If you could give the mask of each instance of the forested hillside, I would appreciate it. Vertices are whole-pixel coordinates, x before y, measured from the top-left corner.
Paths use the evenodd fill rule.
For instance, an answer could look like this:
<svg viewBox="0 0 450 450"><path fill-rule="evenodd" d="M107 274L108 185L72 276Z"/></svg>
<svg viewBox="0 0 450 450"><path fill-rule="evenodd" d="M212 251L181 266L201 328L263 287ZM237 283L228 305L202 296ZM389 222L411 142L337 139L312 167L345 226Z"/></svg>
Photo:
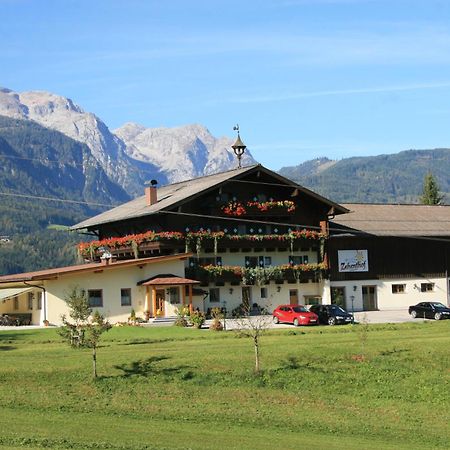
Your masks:
<svg viewBox="0 0 450 450"><path fill-rule="evenodd" d="M105 209L94 204L114 205L130 199L121 187L110 181L92 155L87 146L71 139L58 132L50 130L30 121L12 119L0 116L0 237L0 274L12 273L73 263L75 259L75 244L80 238L75 234L51 225L70 225ZM55 201L36 199L35 196L59 199L63 201ZM91 205L76 202L94 202Z"/></svg>
<svg viewBox="0 0 450 450"><path fill-rule="evenodd" d="M314 191L337 202L407 203L418 203L422 191L424 176L430 171L436 178L439 184L441 192L445 195L444 202L450 204L450 149L435 149L433 150L411 150L389 155L382 155L371 157L356 157L333 161L323 158L306 162L297 166L281 168L280 174L292 179Z"/></svg>

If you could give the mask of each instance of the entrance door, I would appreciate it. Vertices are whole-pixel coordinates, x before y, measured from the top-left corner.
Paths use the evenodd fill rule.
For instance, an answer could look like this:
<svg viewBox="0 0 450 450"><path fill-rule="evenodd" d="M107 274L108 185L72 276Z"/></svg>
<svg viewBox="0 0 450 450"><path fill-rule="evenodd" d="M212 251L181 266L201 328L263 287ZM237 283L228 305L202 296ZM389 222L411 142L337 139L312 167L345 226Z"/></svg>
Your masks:
<svg viewBox="0 0 450 450"><path fill-rule="evenodd" d="M251 300L252 302L251 295L251 287L245 286L243 287L242 288L242 300L243 308L246 313L250 313L251 309Z"/></svg>
<svg viewBox="0 0 450 450"><path fill-rule="evenodd" d="M363 308L363 310L369 311L378 310L377 305L376 286L362 286Z"/></svg>
<svg viewBox="0 0 450 450"><path fill-rule="evenodd" d="M160 290L156 290L156 315L161 317L165 316L165 291L166 290L162 289Z"/></svg>
<svg viewBox="0 0 450 450"><path fill-rule="evenodd" d="M332 287L331 290L331 303L343 307L341 308L345 308L345 297L346 299L345 292L345 287Z"/></svg>
<svg viewBox="0 0 450 450"><path fill-rule="evenodd" d="M296 289L290 289L289 292L290 305L298 305L298 290Z"/></svg>

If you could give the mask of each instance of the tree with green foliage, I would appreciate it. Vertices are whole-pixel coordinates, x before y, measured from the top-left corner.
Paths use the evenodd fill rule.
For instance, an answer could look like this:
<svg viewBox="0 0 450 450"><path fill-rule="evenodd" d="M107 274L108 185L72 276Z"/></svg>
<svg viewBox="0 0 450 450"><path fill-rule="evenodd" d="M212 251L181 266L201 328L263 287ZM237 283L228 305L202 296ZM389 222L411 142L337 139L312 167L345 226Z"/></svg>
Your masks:
<svg viewBox="0 0 450 450"><path fill-rule="evenodd" d="M422 204L427 205L439 205L443 199L443 195L441 195L439 191L440 189L438 184L435 178L431 172L428 172L424 178L423 191L422 195L420 199Z"/></svg>
<svg viewBox="0 0 450 450"><path fill-rule="evenodd" d="M102 334L112 327L97 310L92 316L92 309L90 308L86 292L74 286L67 295L65 300L69 308L69 315L72 321L68 320L64 314L61 318L63 325L59 330L60 335L72 348L92 348L93 373L93 377L97 379L97 350Z"/></svg>

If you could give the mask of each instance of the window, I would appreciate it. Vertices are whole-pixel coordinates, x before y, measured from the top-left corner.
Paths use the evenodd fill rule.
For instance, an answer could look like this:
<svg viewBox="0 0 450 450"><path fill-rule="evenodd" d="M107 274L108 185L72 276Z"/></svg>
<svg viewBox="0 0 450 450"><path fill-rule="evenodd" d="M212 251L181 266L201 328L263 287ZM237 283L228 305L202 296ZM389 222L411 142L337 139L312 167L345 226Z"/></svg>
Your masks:
<svg viewBox="0 0 450 450"><path fill-rule="evenodd" d="M222 266L222 259L221 255L216 257L211 257L191 258L189 259L189 263L190 267L201 266L213 265Z"/></svg>
<svg viewBox="0 0 450 450"><path fill-rule="evenodd" d="M268 256L246 256L245 259L245 267L253 268L260 267L267 267L272 265L272 257Z"/></svg>
<svg viewBox="0 0 450 450"><path fill-rule="evenodd" d="M168 289L169 300L171 304L178 304L180 303L180 299L179 288L177 287L172 287Z"/></svg>
<svg viewBox="0 0 450 450"><path fill-rule="evenodd" d="M268 256L265 256L264 259L264 264L263 262L264 267L267 267L272 265L272 257Z"/></svg>
<svg viewBox="0 0 450 450"><path fill-rule="evenodd" d="M34 297L33 293L29 292L31 293L28 293L27 302L28 306L28 310L32 310L33 308L33 297Z"/></svg>
<svg viewBox="0 0 450 450"><path fill-rule="evenodd" d="M400 293L404 293L406 290L406 284L392 284L392 293L395 294Z"/></svg>
<svg viewBox="0 0 450 450"><path fill-rule="evenodd" d="M263 287L262 287L260 291L260 297L262 298L266 298L268 297L267 288Z"/></svg>
<svg viewBox="0 0 450 450"><path fill-rule="evenodd" d="M103 307L103 301L102 290L88 290L88 298L89 306L92 307Z"/></svg>
<svg viewBox="0 0 450 450"><path fill-rule="evenodd" d="M14 310L18 310L19 308L19 299L18 297L14 297L13 300L13 308Z"/></svg>
<svg viewBox="0 0 450 450"><path fill-rule="evenodd" d="M434 291L434 283L421 283L421 292L430 292Z"/></svg>
<svg viewBox="0 0 450 450"><path fill-rule="evenodd" d="M299 255L301 256L290 256L289 259L289 264L293 265L308 264L308 255L302 255L304 256Z"/></svg>
<svg viewBox="0 0 450 450"><path fill-rule="evenodd" d="M45 294L41 293L37 295L37 305L36 309L39 310L43 309L42 308L42 296Z"/></svg>
<svg viewBox="0 0 450 450"><path fill-rule="evenodd" d="M131 306L132 302L131 301L131 289L129 288L123 288L125 289L121 289L121 306Z"/></svg>
<svg viewBox="0 0 450 450"><path fill-rule="evenodd" d="M218 288L210 288L209 293L209 299L210 303L219 303L220 301L220 289Z"/></svg>
<svg viewBox="0 0 450 450"><path fill-rule="evenodd" d="M304 303L308 305L320 305L322 300L323 299L319 296L311 295L304 295Z"/></svg>

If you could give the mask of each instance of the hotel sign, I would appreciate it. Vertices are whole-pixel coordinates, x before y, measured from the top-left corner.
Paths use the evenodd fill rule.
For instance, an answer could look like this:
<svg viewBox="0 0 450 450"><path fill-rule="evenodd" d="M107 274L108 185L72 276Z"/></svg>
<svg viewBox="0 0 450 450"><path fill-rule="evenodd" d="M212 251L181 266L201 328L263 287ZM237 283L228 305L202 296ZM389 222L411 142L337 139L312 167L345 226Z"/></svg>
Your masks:
<svg viewBox="0 0 450 450"><path fill-rule="evenodd" d="M339 272L368 272L368 254L367 250L338 250L338 256Z"/></svg>

